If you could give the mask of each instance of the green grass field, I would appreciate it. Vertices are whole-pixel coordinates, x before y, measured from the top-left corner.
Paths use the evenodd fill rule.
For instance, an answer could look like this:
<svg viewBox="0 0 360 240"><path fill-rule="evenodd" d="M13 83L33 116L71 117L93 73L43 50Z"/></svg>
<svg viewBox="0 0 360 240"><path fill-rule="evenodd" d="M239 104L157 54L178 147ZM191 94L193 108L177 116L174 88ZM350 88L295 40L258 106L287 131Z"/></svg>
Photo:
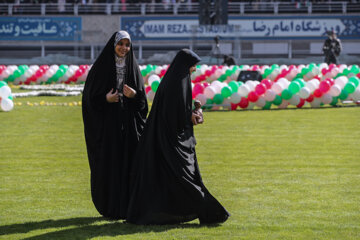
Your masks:
<svg viewBox="0 0 360 240"><path fill-rule="evenodd" d="M227 222L219 226L200 226L197 221L179 225L157 226L138 226L116 221L108 221L99 216L90 199L89 169L84 140L80 106L63 106L27 105L26 102L78 102L80 97L40 97L15 99L15 103L24 103L10 112L0 112L0 239L150 239L307 239L360 239L360 107L349 107L310 109L294 109L261 111L205 112L205 124L196 127L197 151L202 177L209 190L227 209L232 215Z"/></svg>

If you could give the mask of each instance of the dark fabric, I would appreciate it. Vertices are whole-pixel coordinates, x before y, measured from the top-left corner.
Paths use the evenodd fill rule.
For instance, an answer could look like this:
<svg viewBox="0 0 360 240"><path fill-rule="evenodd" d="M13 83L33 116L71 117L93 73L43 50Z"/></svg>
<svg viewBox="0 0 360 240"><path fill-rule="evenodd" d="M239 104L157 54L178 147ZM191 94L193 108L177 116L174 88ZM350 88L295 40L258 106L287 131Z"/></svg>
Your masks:
<svg viewBox="0 0 360 240"><path fill-rule="evenodd" d="M221 205L208 191L202 181L196 156L195 147L196 142L191 121L192 109L192 94L189 68L198 62L200 58L190 50L181 50L174 59L166 73L157 90L145 128L139 144L134 163L134 169L131 180L131 194L127 222L138 224L172 224L184 222L199 218L201 223L219 223L224 221L228 218L229 214Z"/></svg>
<svg viewBox="0 0 360 240"><path fill-rule="evenodd" d="M114 34L110 39L97 59L89 72L84 88L82 99L82 106L85 137L91 174L91 193L94 204L99 213L106 217L117 219L124 219L126 216L129 197L129 177L132 166L132 161L139 139L144 127L148 109L143 80L131 46L131 48L126 59L126 68L125 83L137 91L135 98L131 99L124 97L124 106L119 103L108 103L106 100L106 95L112 88L115 89L116 83L116 72L114 52Z"/></svg>
<svg viewBox="0 0 360 240"><path fill-rule="evenodd" d="M324 61L328 64L338 64L337 57L340 54L341 50L341 45L340 41L341 40L328 38L328 39L325 40L323 47L323 51L325 55L325 59Z"/></svg>

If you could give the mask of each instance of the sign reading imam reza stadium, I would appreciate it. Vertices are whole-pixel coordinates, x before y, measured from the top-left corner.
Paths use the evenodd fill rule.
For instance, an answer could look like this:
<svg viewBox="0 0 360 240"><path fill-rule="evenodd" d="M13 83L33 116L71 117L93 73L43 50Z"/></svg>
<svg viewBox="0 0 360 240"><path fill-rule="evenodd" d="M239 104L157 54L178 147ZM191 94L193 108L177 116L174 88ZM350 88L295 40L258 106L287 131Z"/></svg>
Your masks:
<svg viewBox="0 0 360 240"><path fill-rule="evenodd" d="M243 39L298 39L322 39L326 36L328 31L335 30L341 39L360 39L360 16L287 16L265 17L229 17L228 25L212 26L210 25L202 26L198 24L198 19L196 16L188 17L121 17L120 22L121 28L129 32L133 39L138 40L162 40L181 39L198 38L209 39L218 35L225 39L234 39L238 38Z"/></svg>

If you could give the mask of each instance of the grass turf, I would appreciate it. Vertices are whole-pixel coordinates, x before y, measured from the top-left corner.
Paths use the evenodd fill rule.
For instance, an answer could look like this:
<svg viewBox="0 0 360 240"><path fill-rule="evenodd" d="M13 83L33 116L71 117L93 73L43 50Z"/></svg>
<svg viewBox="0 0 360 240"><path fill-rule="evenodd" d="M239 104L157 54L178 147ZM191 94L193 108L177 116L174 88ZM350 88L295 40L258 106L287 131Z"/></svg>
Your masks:
<svg viewBox="0 0 360 240"><path fill-rule="evenodd" d="M198 144L197 153L203 180L210 191L227 209L232 215L227 222L220 226L200 226L197 221L178 225L156 226L138 226L116 221L109 221L98 215L90 199L89 170L83 133L81 106L63 106L27 105L26 102L78 102L80 97L43 97L14 99L16 103L24 103L10 112L0 112L0 239L189 239L360 239L360 151L359 145L360 127L360 107L308 109L296 109L263 111L205 112L205 124L195 127Z"/></svg>

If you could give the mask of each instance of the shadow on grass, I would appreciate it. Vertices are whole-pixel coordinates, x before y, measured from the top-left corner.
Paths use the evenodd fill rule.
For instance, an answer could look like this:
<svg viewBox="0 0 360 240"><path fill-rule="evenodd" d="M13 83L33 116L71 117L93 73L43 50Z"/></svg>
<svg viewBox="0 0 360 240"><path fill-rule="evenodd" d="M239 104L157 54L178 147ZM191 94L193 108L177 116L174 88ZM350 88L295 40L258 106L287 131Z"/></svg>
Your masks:
<svg viewBox="0 0 360 240"><path fill-rule="evenodd" d="M168 229L179 228L201 228L205 226L195 223L188 223L172 225L148 225L144 226L131 224L120 221L110 221L104 224L93 224L100 221L108 221L108 219L101 217L89 217L87 218L75 218L55 220L49 220L37 222L32 222L0 226L0 236L2 235L26 233L36 230L51 228L59 228L72 227L65 229L57 230L26 238L22 238L29 240L68 239L89 239L95 237L99 237L125 235L138 233L157 232L167 231ZM219 225L206 225L206 227L215 227Z"/></svg>

